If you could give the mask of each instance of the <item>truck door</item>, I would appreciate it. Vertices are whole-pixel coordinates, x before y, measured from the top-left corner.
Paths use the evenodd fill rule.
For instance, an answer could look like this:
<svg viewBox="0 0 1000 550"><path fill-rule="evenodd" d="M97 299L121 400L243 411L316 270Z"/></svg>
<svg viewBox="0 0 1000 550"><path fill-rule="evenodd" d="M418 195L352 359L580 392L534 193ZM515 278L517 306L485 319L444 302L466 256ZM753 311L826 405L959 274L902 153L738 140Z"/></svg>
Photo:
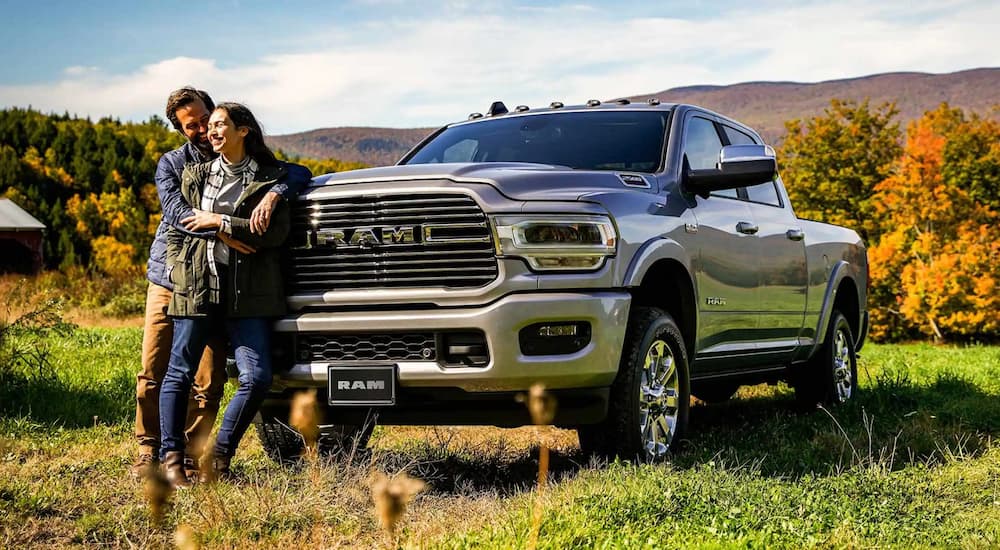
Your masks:
<svg viewBox="0 0 1000 550"><path fill-rule="evenodd" d="M708 198L698 197L693 213L698 226L689 230L698 232L690 239L697 244L695 275L698 296L699 324L697 339L697 357L701 369L710 370L738 368L743 359L755 349L754 335L758 322L759 298L757 265L760 251L757 236L748 230L754 224L749 204L739 198L736 189L712 193ZM722 143L716 122L690 113L685 123L684 152L687 162L692 169L714 168L718 161Z"/></svg>
<svg viewBox="0 0 1000 550"><path fill-rule="evenodd" d="M761 310L759 318L757 345L759 352L768 356L767 362L790 358L797 345L804 318L806 304L807 276L804 235L792 211L779 195L776 181L746 188L751 212L758 230L757 236L765 254L760 257L760 284Z"/></svg>
<svg viewBox="0 0 1000 550"><path fill-rule="evenodd" d="M753 217L762 252L759 258L760 290L760 310L757 335L758 361L765 363L778 362L790 358L797 344L805 313L808 274L806 264L804 234L777 181L773 181L745 188L744 193ZM727 124L722 125L728 144L754 144L755 140L747 134Z"/></svg>

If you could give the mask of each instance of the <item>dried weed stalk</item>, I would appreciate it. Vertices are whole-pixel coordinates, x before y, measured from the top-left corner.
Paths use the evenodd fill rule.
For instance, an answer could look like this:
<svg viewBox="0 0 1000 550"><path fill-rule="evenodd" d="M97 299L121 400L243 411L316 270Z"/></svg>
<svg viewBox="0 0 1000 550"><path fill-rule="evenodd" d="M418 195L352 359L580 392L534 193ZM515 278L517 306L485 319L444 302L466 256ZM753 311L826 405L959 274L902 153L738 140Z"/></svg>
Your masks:
<svg viewBox="0 0 1000 550"><path fill-rule="evenodd" d="M173 491L171 486L161 471L157 466L151 464L146 467L143 475L144 481L144 495L149 507L151 521L156 528L161 525Z"/></svg>
<svg viewBox="0 0 1000 550"><path fill-rule="evenodd" d="M426 483L402 473L397 474L391 478L380 472L375 472L372 476L370 482L372 497L379 522L391 537L395 537L396 529L405 512L406 507L415 495L426 488Z"/></svg>
<svg viewBox="0 0 1000 550"><path fill-rule="evenodd" d="M200 548L195 531L192 527L186 524L180 524L177 528L174 534L174 541L175 545L178 550L197 550Z"/></svg>
<svg viewBox="0 0 1000 550"><path fill-rule="evenodd" d="M540 383L536 383L531 386L526 399L522 395L520 398L525 401L533 423L537 426L548 425L552 423L556 412L557 402L556 397L545 391L545 386ZM542 515L542 496L547 483L547 477L549 466L549 449L539 435L539 466L536 499L533 508L532 525L527 548L533 549L537 547Z"/></svg>
<svg viewBox="0 0 1000 550"><path fill-rule="evenodd" d="M319 411L315 388L307 391L297 392L293 398L289 421L290 425L298 431L303 437L309 454L314 455L316 451L319 434Z"/></svg>

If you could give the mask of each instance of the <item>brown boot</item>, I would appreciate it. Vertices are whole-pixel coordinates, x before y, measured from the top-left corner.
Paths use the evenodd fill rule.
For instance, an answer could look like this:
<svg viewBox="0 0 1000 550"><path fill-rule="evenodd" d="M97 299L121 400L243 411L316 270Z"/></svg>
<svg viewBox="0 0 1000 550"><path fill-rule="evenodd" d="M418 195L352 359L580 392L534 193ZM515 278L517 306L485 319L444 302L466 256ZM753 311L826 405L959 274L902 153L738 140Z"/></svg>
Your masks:
<svg viewBox="0 0 1000 550"><path fill-rule="evenodd" d="M198 480L203 483L210 483L218 480L231 481L233 478L230 467L232 457L222 456L214 456L211 460L203 469Z"/></svg>
<svg viewBox="0 0 1000 550"><path fill-rule="evenodd" d="M184 455L183 451L171 451L164 454L163 464L164 474L169 484L175 489L186 489L193 486L186 476L183 463Z"/></svg>
<svg viewBox="0 0 1000 550"><path fill-rule="evenodd" d="M140 451L135 461L130 468L129 474L135 479L141 479L146 478L149 471L159 467L159 461L157 458L157 452L144 448Z"/></svg>

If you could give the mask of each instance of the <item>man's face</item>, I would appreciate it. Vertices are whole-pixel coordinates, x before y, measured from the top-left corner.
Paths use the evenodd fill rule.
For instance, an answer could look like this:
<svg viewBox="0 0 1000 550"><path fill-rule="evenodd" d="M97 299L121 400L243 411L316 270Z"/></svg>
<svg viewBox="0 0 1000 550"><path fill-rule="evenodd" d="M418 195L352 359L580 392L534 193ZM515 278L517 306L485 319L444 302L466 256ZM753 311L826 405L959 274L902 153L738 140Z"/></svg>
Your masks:
<svg viewBox="0 0 1000 550"><path fill-rule="evenodd" d="M197 99L177 109L175 114L180 124L182 132L190 142L200 150L206 153L210 153L212 149L207 137L208 125L210 114L201 99Z"/></svg>

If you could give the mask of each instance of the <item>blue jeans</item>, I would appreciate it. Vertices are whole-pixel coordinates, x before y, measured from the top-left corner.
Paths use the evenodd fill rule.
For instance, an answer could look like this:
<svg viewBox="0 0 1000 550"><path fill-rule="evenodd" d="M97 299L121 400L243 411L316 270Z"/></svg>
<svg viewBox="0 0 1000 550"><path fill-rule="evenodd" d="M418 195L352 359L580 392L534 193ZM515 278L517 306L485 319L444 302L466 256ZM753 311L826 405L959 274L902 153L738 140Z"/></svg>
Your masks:
<svg viewBox="0 0 1000 550"><path fill-rule="evenodd" d="M233 348L239 373L239 387L225 411L214 449L215 456L231 457L260 407L272 382L271 339L271 320L263 318L224 319L220 308L206 317L188 318L174 318L174 333L169 364L160 390L161 458L169 451L181 451L185 449L184 426L188 396L201 355L210 337L221 331L223 326Z"/></svg>

